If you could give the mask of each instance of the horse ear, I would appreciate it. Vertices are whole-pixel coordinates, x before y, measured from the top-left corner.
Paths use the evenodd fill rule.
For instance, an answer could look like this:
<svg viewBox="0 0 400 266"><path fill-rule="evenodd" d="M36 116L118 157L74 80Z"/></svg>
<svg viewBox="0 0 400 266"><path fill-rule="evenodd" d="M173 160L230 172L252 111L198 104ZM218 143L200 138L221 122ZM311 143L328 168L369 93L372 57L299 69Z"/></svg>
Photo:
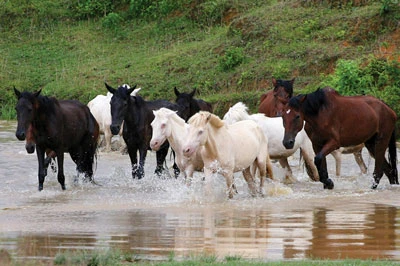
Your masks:
<svg viewBox="0 0 400 266"><path fill-rule="evenodd" d="M13 89L14 87L15 96L16 94L18 100L19 99L21 98L21 92L16 89L14 85Z"/></svg>
<svg viewBox="0 0 400 266"><path fill-rule="evenodd" d="M275 88L277 85L277 81L273 76L272 81L272 83Z"/></svg>
<svg viewBox="0 0 400 266"><path fill-rule="evenodd" d="M193 89L193 90L189 95L193 98L196 92L196 88Z"/></svg>
<svg viewBox="0 0 400 266"><path fill-rule="evenodd" d="M110 86L105 82L105 85L108 91L113 94L117 91L116 90Z"/></svg>
<svg viewBox="0 0 400 266"><path fill-rule="evenodd" d="M137 85L136 83L135 86L131 87L133 88L128 89L128 95L132 95L131 94L135 89Z"/></svg>
<svg viewBox="0 0 400 266"><path fill-rule="evenodd" d="M177 97L181 94L180 93L176 87L176 85L174 88L174 92Z"/></svg>
<svg viewBox="0 0 400 266"><path fill-rule="evenodd" d="M306 100L307 96L308 95L301 94L303 95L299 95L299 102L302 103Z"/></svg>
<svg viewBox="0 0 400 266"><path fill-rule="evenodd" d="M38 91L34 93L34 97L38 97L41 92L42 89L38 90Z"/></svg>
<svg viewBox="0 0 400 266"><path fill-rule="evenodd" d="M295 79L296 78L294 78L290 80L291 85L293 86Z"/></svg>

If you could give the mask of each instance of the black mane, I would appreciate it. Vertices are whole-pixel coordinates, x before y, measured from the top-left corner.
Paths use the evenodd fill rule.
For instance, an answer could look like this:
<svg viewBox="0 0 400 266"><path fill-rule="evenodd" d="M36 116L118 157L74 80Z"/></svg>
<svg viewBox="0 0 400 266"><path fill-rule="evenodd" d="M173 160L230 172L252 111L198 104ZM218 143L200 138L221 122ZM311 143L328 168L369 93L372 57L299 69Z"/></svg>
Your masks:
<svg viewBox="0 0 400 266"><path fill-rule="evenodd" d="M289 101L288 105L296 109L301 109L307 117L308 116L314 116L318 114L319 110L325 106L326 105L326 101L325 90L323 89L318 88L316 91L308 94L301 94L291 98ZM305 97L304 101L301 101L302 98Z"/></svg>
<svg viewBox="0 0 400 266"><path fill-rule="evenodd" d="M290 98L292 97L293 93L293 84L292 80L283 80L280 79L276 80L276 85L274 89L278 88L279 87L283 87L288 94Z"/></svg>

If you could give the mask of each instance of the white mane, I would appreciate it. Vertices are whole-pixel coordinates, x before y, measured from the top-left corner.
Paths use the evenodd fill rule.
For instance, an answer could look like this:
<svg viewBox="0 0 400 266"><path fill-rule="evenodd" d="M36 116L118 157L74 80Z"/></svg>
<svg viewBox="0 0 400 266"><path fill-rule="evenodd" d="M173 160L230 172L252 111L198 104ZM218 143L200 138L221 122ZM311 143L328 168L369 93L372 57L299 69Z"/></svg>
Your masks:
<svg viewBox="0 0 400 266"><path fill-rule="evenodd" d="M250 119L250 117L247 110L248 110L247 106L243 103L242 102L238 102L233 106L229 108L228 112L224 115L223 120L226 121L227 124L232 124L232 123L244 120L246 120Z"/></svg>

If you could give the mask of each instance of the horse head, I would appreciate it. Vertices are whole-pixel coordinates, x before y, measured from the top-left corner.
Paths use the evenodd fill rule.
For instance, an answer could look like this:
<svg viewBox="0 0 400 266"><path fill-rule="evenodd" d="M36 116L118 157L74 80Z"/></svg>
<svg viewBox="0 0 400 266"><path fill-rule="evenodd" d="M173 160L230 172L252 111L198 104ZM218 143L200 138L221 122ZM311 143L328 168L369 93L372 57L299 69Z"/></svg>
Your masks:
<svg viewBox="0 0 400 266"><path fill-rule="evenodd" d="M155 151L159 150L161 146L171 134L172 130L171 128L171 124L169 121L172 115L177 114L173 111L169 109L163 107L158 110L154 111L153 112L153 113L155 117L153 120L151 124L152 130L152 137L150 143L150 148Z"/></svg>
<svg viewBox="0 0 400 266"><path fill-rule="evenodd" d="M188 93L180 93L176 87L174 87L174 92L176 96L177 97L175 101L178 106L179 106L178 115L184 119L186 121L193 115L199 111L200 111L200 109L194 98L193 98L196 92L196 89L193 89L192 92Z"/></svg>
<svg viewBox="0 0 400 266"><path fill-rule="evenodd" d="M188 133L186 139L186 143L183 147L183 154L187 157L191 157L199 148L201 146L205 145L208 138L208 124L212 118L213 114L206 111L200 111L191 117L188 122L189 126L188 129Z"/></svg>
<svg viewBox="0 0 400 266"><path fill-rule="evenodd" d="M223 120L228 124L232 124L239 121L246 120L250 119L250 117L247 110L248 110L248 108L244 103L240 102L236 103L236 104L229 108L228 112L224 115Z"/></svg>
<svg viewBox="0 0 400 266"><path fill-rule="evenodd" d="M41 90L33 93L27 92L19 92L14 86L14 91L18 101L16 106L17 116L18 124L17 122L16 137L20 140L25 140L28 128L34 119L36 114L36 110L38 109L39 105L37 98L40 94Z"/></svg>
<svg viewBox="0 0 400 266"><path fill-rule="evenodd" d="M117 135L119 132L124 118L128 111L128 108L131 102L136 96L131 97L131 93L135 92L136 84L132 89L129 85L125 84L115 89L110 86L105 82L106 89L113 95L110 100L111 112L112 122L110 127L112 134Z"/></svg>
<svg viewBox="0 0 400 266"><path fill-rule="evenodd" d="M304 116L301 107L302 104L305 100L307 96L305 95L299 95L292 98L289 102L284 111L282 115L283 125L285 129L284 138L282 142L286 149L292 149L295 143L295 139L299 131L301 131L304 125Z"/></svg>
<svg viewBox="0 0 400 266"><path fill-rule="evenodd" d="M277 116L281 116L284 108L293 94L293 86L295 79L296 78L294 78L290 80L282 80L273 78L272 81L274 87L273 92L274 97L275 101L275 107Z"/></svg>

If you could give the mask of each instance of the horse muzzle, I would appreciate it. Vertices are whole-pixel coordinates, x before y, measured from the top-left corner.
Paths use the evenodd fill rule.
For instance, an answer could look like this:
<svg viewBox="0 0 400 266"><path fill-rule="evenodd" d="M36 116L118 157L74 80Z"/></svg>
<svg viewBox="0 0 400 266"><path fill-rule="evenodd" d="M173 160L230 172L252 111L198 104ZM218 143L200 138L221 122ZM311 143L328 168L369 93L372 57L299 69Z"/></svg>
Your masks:
<svg viewBox="0 0 400 266"><path fill-rule="evenodd" d="M21 141L25 140L26 136L25 132L23 131L17 131L16 134L17 139Z"/></svg>
<svg viewBox="0 0 400 266"><path fill-rule="evenodd" d="M25 145L26 151L30 154L32 154L35 150L35 144L30 143Z"/></svg>
<svg viewBox="0 0 400 266"><path fill-rule="evenodd" d="M158 151L160 148L160 142L156 141L151 141L150 144L150 148L154 151Z"/></svg>
<svg viewBox="0 0 400 266"><path fill-rule="evenodd" d="M294 139L286 140L284 139L282 143L283 143L283 144L286 149L292 149L294 147L294 143L295 143Z"/></svg>
<svg viewBox="0 0 400 266"><path fill-rule="evenodd" d="M118 134L120 130L120 126L118 125L111 125L110 128L111 132L113 135L117 135Z"/></svg>

